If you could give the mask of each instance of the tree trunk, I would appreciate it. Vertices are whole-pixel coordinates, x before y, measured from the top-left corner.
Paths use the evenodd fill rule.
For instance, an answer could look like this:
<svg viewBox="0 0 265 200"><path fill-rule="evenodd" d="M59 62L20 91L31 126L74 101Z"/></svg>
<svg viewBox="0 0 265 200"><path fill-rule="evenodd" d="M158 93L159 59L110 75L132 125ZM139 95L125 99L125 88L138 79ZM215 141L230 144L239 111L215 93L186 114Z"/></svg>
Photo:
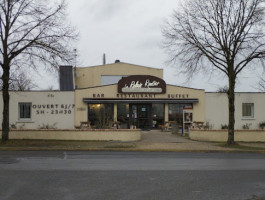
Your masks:
<svg viewBox="0 0 265 200"><path fill-rule="evenodd" d="M10 74L9 69L8 63L6 66L4 65L3 73L2 77L3 85L2 89L3 105L3 112L2 129L2 141L7 141L9 138L9 72Z"/></svg>
<svg viewBox="0 0 265 200"><path fill-rule="evenodd" d="M228 139L227 144L230 145L235 143L234 138L234 134L235 116L235 96L234 92L235 88L235 83L236 77L233 72L229 77L229 90L228 94L229 108L229 118L228 135Z"/></svg>

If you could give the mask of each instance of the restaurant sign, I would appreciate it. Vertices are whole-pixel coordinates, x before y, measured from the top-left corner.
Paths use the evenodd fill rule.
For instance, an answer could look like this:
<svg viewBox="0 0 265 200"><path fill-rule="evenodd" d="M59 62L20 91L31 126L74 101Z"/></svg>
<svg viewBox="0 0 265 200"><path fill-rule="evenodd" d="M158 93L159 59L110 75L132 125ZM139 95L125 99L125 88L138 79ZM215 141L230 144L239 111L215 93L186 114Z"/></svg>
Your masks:
<svg viewBox="0 0 265 200"><path fill-rule="evenodd" d="M162 94L166 93L166 85L165 81L157 77L148 75L131 75L133 76L123 77L118 83L118 93L145 93Z"/></svg>

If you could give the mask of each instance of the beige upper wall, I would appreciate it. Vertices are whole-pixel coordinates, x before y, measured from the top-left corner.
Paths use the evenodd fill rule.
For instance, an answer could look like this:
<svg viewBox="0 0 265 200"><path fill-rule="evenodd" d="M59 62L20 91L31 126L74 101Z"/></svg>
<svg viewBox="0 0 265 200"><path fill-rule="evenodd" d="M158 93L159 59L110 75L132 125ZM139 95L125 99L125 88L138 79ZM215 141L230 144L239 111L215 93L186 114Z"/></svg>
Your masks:
<svg viewBox="0 0 265 200"><path fill-rule="evenodd" d="M99 86L101 85L101 76L104 75L114 75L112 76L119 75L150 75L158 77L162 79L163 79L163 69L159 69L155 68L147 67L136 65L119 62L120 63L108 64L99 66L80 68L76 68L75 77L75 85L79 88L85 88Z"/></svg>
<svg viewBox="0 0 265 200"><path fill-rule="evenodd" d="M124 99L143 98L138 93L138 96L132 97L132 93L130 98L124 94L119 94L117 88L117 84L113 84L115 85L102 86L84 89L77 89L75 92L75 106L76 104L75 111L76 115L75 116L75 126L80 125L80 121L87 121L87 104L83 102L83 98L89 98L91 99L96 98L109 99L107 98L116 99L120 99L120 98ZM146 95L149 97L145 97L145 93L143 99L169 99L169 95L171 95L170 99L183 99L182 95L186 95L183 97L186 99L198 99L199 102L193 104L193 121L205 121L205 94L204 90L200 90L196 89L181 87L171 85L167 85L166 88L167 91L166 94L155 94L154 96L152 93L150 98L148 94ZM119 97L116 97L118 93ZM181 95L181 97L178 96Z"/></svg>

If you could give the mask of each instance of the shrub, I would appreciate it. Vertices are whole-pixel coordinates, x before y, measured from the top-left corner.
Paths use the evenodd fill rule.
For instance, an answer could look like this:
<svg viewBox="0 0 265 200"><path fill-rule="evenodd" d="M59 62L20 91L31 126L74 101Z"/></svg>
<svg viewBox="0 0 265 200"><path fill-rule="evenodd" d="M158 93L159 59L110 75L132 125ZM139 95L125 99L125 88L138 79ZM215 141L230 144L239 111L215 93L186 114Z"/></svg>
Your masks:
<svg viewBox="0 0 265 200"><path fill-rule="evenodd" d="M265 120L264 122L260 122L259 125L260 129L264 130L265 126Z"/></svg>
<svg viewBox="0 0 265 200"><path fill-rule="evenodd" d="M47 124L45 124L39 125L39 129L56 129L57 122L51 125Z"/></svg>
<svg viewBox="0 0 265 200"><path fill-rule="evenodd" d="M228 129L228 125L226 124L222 125L224 124L221 124L221 129Z"/></svg>
<svg viewBox="0 0 265 200"><path fill-rule="evenodd" d="M205 130L209 130L213 128L213 125L208 122L206 122L204 126L203 124L203 129Z"/></svg>
<svg viewBox="0 0 265 200"><path fill-rule="evenodd" d="M17 127L15 123L11 123L10 126L10 128L15 129L17 129Z"/></svg>
<svg viewBox="0 0 265 200"><path fill-rule="evenodd" d="M242 128L245 129L249 129L252 124L251 123L247 123L243 125Z"/></svg>

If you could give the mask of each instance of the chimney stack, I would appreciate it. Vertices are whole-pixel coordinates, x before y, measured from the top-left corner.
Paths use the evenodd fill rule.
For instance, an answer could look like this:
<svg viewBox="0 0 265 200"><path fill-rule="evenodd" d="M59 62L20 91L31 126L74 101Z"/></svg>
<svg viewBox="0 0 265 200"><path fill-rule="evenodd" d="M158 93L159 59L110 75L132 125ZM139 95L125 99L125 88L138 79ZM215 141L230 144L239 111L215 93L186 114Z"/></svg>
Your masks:
<svg viewBox="0 0 265 200"><path fill-rule="evenodd" d="M59 71L60 87L60 91L72 91L74 90L73 75L73 67L71 66L59 66Z"/></svg>
<svg viewBox="0 0 265 200"><path fill-rule="evenodd" d="M106 56L104 52L103 57L103 65L107 64L106 63Z"/></svg>

